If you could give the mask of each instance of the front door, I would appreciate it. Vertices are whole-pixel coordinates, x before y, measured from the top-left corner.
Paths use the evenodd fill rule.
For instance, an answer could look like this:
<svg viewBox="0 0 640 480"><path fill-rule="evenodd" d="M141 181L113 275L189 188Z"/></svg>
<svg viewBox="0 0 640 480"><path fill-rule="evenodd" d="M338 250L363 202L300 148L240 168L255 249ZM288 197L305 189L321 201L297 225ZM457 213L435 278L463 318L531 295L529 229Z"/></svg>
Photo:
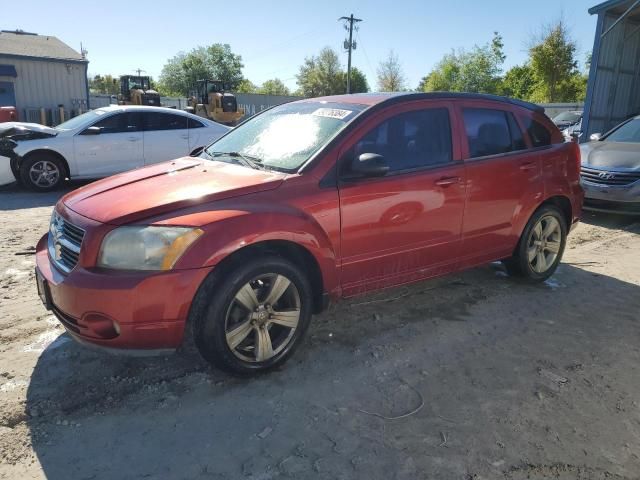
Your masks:
<svg viewBox="0 0 640 480"><path fill-rule="evenodd" d="M16 107L15 95L14 90L14 84L11 82L0 82L0 106L11 106Z"/></svg>
<svg viewBox="0 0 640 480"><path fill-rule="evenodd" d="M144 165L143 152L143 134L139 114L135 112L119 112L102 119L91 126L96 127L100 130L87 129L74 136L74 150L79 176L98 178L130 170Z"/></svg>
<svg viewBox="0 0 640 480"><path fill-rule="evenodd" d="M446 102L421 102L381 114L375 125L354 136L354 142L346 147L340 161L340 184L342 281L343 295L349 296L380 288L425 278L450 271L454 266L459 250L465 195L464 169L452 131L452 106ZM350 178L350 163L364 153L383 155L391 170L382 178Z"/></svg>

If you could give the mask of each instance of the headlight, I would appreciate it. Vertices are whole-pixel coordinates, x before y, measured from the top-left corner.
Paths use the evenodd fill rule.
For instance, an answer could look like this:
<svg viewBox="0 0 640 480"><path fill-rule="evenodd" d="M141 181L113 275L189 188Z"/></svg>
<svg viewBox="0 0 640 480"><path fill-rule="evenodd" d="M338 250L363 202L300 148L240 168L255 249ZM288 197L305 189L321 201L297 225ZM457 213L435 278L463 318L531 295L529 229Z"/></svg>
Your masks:
<svg viewBox="0 0 640 480"><path fill-rule="evenodd" d="M144 226L118 227L108 233L102 243L97 266L114 269L133 270L169 270L193 242L204 232L198 228L178 227Z"/></svg>

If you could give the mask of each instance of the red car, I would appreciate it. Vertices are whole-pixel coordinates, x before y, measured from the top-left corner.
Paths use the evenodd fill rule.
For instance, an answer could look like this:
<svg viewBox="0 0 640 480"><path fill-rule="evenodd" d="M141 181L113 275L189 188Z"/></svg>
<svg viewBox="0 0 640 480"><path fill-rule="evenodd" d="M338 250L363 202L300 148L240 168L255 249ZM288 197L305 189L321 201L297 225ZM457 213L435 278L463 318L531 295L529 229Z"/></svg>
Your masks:
<svg viewBox="0 0 640 480"><path fill-rule="evenodd" d="M539 282L551 276L560 261L568 232L579 220L583 196L579 181L580 161L577 144L564 143L561 133L536 105L505 98L473 94L432 93L428 94L362 94L302 100L266 110L232 130L198 155L136 170L90 184L65 196L56 205L48 232L37 245L37 279L40 296L75 339L115 349L175 349L192 338L204 358L229 371L242 374L267 370L283 363L301 341L313 315L323 310L329 301L438 276L502 259L509 273Z"/></svg>

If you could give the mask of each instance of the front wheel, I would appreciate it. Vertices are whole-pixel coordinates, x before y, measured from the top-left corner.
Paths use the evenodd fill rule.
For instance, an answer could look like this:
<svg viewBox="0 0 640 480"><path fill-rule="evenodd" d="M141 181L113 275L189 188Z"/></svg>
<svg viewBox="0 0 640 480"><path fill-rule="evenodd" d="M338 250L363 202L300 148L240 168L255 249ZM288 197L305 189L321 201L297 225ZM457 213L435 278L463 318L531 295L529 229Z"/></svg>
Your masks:
<svg viewBox="0 0 640 480"><path fill-rule="evenodd" d="M555 271L562 257L566 243L567 233L566 221L562 212L556 207L552 205L544 205L534 213L524 230L513 257L503 261L509 274L515 276L520 276L532 281L543 281L549 278Z"/></svg>
<svg viewBox="0 0 640 480"><path fill-rule="evenodd" d="M46 152L31 154L22 163L19 170L21 183L32 190L42 192L54 190L59 187L64 180L66 172L62 161L54 155Z"/></svg>
<svg viewBox="0 0 640 480"><path fill-rule="evenodd" d="M195 304L209 303L195 313L193 320L193 333L196 346L205 359L218 367L235 374L245 375L263 372L278 367L288 359L301 341L310 322L312 311L312 294L310 284L303 272L294 264L279 257L269 256L234 268L222 278L206 283L198 294Z"/></svg>

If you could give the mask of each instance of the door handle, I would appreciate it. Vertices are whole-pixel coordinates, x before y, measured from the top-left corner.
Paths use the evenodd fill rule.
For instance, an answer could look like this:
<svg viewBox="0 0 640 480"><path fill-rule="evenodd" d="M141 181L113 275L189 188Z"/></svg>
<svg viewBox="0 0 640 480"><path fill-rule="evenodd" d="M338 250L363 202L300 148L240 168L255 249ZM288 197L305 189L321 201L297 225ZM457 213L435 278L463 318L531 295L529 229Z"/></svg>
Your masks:
<svg viewBox="0 0 640 480"><path fill-rule="evenodd" d="M139 141L139 138L135 137L128 137L128 141L133 142Z"/></svg>
<svg viewBox="0 0 640 480"><path fill-rule="evenodd" d="M524 162L526 163L522 163L519 168L524 171L537 169L537 163L535 162Z"/></svg>
<svg viewBox="0 0 640 480"><path fill-rule="evenodd" d="M452 185L460 182L462 178L458 177L445 177L435 181L436 186L441 186L443 187Z"/></svg>

